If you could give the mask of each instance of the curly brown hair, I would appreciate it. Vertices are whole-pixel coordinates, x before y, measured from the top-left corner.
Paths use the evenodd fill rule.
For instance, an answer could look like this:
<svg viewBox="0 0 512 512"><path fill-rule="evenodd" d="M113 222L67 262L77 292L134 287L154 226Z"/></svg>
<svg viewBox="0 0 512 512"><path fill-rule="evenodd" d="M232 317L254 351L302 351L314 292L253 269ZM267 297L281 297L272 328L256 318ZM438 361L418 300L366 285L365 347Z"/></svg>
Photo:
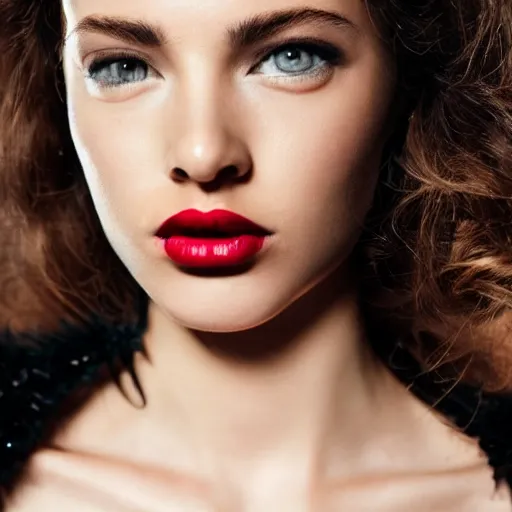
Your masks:
<svg viewBox="0 0 512 512"><path fill-rule="evenodd" d="M400 109L396 130L388 143L374 205L356 253L364 264L363 299L371 326L386 330L413 352L428 369L449 363L466 379L478 382L490 390L512 387L512 336L509 331L512 324L512 3L508 0L366 0L370 13L398 62ZM69 132L60 55L62 15L59 0L0 0L0 217L2 221L0 264L3 290L0 307L0 322L18 330L29 327L52 328L62 319L83 320L95 313L117 320L132 318L135 312L138 287L107 242L97 219Z"/></svg>

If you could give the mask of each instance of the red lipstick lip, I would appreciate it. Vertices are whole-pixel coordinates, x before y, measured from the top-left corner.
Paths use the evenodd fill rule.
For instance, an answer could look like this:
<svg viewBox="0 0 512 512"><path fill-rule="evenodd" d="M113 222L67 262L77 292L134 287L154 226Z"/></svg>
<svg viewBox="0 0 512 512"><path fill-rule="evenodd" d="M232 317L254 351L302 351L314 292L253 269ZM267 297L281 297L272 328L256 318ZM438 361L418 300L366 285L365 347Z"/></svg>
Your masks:
<svg viewBox="0 0 512 512"><path fill-rule="evenodd" d="M273 233L244 217L226 210L213 210L209 212L202 212L198 210L191 209L182 211L166 220L160 227L154 235L163 240L163 247L168 257L179 266L193 268L211 268L239 266L250 261L262 249L266 239Z"/></svg>
<svg viewBox="0 0 512 512"><path fill-rule="evenodd" d="M176 235L187 235L191 236L195 233L203 233L208 232L227 235L234 235L249 234L263 236L269 236L271 232L242 216L227 210L218 209L207 212L202 212L195 209L189 209L180 212L166 220L156 232L156 236L160 238L166 239Z"/></svg>

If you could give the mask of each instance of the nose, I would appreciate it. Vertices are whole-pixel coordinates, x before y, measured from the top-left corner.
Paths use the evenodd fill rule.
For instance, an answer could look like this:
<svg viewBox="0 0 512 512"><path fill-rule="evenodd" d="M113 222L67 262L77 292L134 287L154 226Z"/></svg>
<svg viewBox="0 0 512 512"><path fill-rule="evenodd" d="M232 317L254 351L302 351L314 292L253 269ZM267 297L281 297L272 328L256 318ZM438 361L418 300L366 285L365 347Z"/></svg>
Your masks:
<svg viewBox="0 0 512 512"><path fill-rule="evenodd" d="M211 89L202 88L202 90L196 90L196 94L188 94L186 100L182 98L178 124L174 144L171 177L175 182L183 182L192 181L204 186L219 186L228 182L240 181L247 178L252 168L252 161L249 149L240 134L236 132L237 118L226 105L221 93L216 93Z"/></svg>

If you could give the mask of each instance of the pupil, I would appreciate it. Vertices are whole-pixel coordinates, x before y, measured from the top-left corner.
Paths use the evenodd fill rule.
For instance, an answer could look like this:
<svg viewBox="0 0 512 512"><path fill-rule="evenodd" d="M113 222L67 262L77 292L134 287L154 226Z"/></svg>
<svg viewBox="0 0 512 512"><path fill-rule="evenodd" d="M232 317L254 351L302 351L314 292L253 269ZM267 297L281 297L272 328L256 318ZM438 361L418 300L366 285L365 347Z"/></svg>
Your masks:
<svg viewBox="0 0 512 512"><path fill-rule="evenodd" d="M124 71L133 71L135 67L135 63L125 60L126 61L122 61L122 65L121 66Z"/></svg>
<svg viewBox="0 0 512 512"><path fill-rule="evenodd" d="M300 51L298 50L288 50L286 55L289 60L299 60L300 58Z"/></svg>

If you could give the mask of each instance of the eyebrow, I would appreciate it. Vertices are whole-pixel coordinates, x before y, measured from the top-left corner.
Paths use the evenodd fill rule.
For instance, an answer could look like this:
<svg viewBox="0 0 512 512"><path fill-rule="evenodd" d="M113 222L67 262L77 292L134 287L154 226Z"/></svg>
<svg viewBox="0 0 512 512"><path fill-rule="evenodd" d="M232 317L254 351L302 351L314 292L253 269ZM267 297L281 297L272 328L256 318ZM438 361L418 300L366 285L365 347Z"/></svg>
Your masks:
<svg viewBox="0 0 512 512"><path fill-rule="evenodd" d="M243 21L236 26L228 29L228 33L231 44L238 49L246 48L256 43L261 40L267 39L284 30L309 23L324 24L329 24L339 27L356 29L355 24L344 16L335 12L317 9L307 8L297 9L283 10L260 14Z"/></svg>
<svg viewBox="0 0 512 512"><path fill-rule="evenodd" d="M237 50L249 47L261 40L267 39L283 30L308 23L327 24L357 30L356 25L347 18L335 12L308 8L275 11L255 15L233 26L228 28L227 32L230 43ZM99 33L113 38L144 47L161 47L168 43L162 28L147 22L116 17L92 15L81 19L66 39L75 33L81 34L88 33Z"/></svg>
<svg viewBox="0 0 512 512"><path fill-rule="evenodd" d="M116 17L92 15L81 19L72 31L66 38L67 41L74 33L80 34L93 33L103 34L109 37L145 47L160 47L166 44L166 38L162 30L158 27L146 22L137 20L132 20Z"/></svg>

